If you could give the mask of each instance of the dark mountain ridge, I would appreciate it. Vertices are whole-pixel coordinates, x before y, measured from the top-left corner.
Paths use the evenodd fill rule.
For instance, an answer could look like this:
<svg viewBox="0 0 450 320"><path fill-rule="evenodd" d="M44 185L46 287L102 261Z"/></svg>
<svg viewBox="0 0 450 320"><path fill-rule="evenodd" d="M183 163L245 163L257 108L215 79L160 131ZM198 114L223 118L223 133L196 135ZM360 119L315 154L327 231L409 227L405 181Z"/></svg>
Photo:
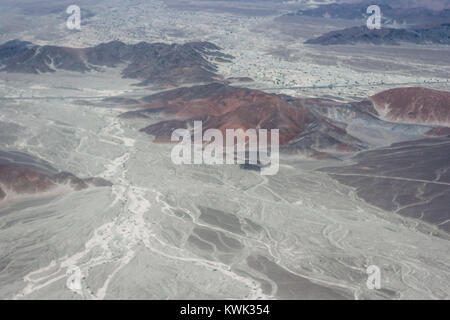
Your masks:
<svg viewBox="0 0 450 320"><path fill-rule="evenodd" d="M337 3L322 5L312 9L300 10L294 13L286 14L290 16L329 17L329 18L351 20L366 20L370 14L367 14L367 8L371 5L377 5L381 8L382 24L390 24L394 23L410 25L435 24L450 23L450 8L444 8L439 10L435 10L428 7L423 3L408 5L405 4L399 5L392 1L363 1L358 3Z"/></svg>
<svg viewBox="0 0 450 320"><path fill-rule="evenodd" d="M419 27L408 29L385 28L370 30L365 26L348 28L341 30L333 31L316 38L308 40L304 43L309 44L334 45L357 44L357 43L382 45L398 45L402 43L427 44L450 45L450 23L436 25Z"/></svg>
<svg viewBox="0 0 450 320"><path fill-rule="evenodd" d="M123 66L122 77L142 80L141 85L160 85L164 86L191 83L209 82L219 78L215 61L228 62L232 57L222 53L220 48L210 42L193 42L182 44L149 43L143 42L131 45L118 41L114 41L87 48L73 48L47 45L41 46L17 40L13 40L0 45L0 71L26 73L41 73L54 72L58 70L65 70L79 72L88 72L94 70L99 70L103 67L114 67Z"/></svg>

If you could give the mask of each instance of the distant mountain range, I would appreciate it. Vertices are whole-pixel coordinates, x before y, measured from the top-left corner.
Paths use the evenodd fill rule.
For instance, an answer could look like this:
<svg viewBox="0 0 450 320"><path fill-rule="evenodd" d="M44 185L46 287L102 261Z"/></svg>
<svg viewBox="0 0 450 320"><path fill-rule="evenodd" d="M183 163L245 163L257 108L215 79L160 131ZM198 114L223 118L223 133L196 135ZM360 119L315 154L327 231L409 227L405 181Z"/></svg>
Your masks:
<svg viewBox="0 0 450 320"><path fill-rule="evenodd" d="M433 10L432 7L428 7L425 2L409 3L397 3L397 1L363 1L356 3L337 3L322 5L312 9L300 10L294 13L287 14L287 16L299 16L320 17L340 19L351 20L365 20L369 16L366 11L370 5L378 5L381 10L383 24L390 24L394 23L412 25L435 24L450 23L450 6L445 9Z"/></svg>
<svg viewBox="0 0 450 320"><path fill-rule="evenodd" d="M9 72L32 73L41 73L54 72L58 70L65 70L79 72L85 72L99 70L103 67L123 67L122 77L141 80L141 85L167 86L188 83L197 83L208 82L220 78L217 74L216 62L229 62L232 57L220 52L220 48L210 42L194 42L183 44L148 43L144 42L131 45L118 41L114 41L87 48L73 48L47 45L43 46L17 40L13 40L0 45L0 71Z"/></svg>
<svg viewBox="0 0 450 320"><path fill-rule="evenodd" d="M357 27L353 27L327 33L317 38L311 39L305 42L307 44L334 45L356 44L359 43L369 44L398 45L402 43L427 44L433 44L450 45L450 23L439 25L406 29L386 28L370 30L365 26Z"/></svg>
<svg viewBox="0 0 450 320"><path fill-rule="evenodd" d="M359 43L372 44L397 45L401 43L428 44L450 44L450 2L446 0L439 0L430 2L418 0L414 1L363 0L350 2L319 5L316 8L301 10L283 15L280 19L292 22L296 21L295 17L300 17L307 17L328 18L358 21L362 26L332 31L315 38L307 40L305 44L338 45L355 44ZM370 5L379 5L381 12L381 29L369 30L366 25L366 21L369 15L366 11Z"/></svg>
<svg viewBox="0 0 450 320"><path fill-rule="evenodd" d="M344 2L352 3L375 4L386 4L391 6L394 8L425 8L433 10L437 10L450 9L450 0L394 0L396 1L390 0L379 0L375 1L371 0L347 0Z"/></svg>

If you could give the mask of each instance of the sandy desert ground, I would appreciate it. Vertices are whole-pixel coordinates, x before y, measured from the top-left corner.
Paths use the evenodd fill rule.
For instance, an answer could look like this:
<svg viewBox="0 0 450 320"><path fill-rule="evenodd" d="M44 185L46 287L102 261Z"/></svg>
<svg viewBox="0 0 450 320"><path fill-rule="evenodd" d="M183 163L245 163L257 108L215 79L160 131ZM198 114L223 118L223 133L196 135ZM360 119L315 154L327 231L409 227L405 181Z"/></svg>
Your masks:
<svg viewBox="0 0 450 320"><path fill-rule="evenodd" d="M79 73L60 71L51 74L31 75L0 73L0 149L25 152L50 163L58 170L66 170L82 177L102 177L112 182L114 187L94 188L73 192L62 188L40 196L21 196L0 206L0 299L366 299L448 299L450 295L450 249L448 236L443 233L437 236L432 226L379 209L360 199L352 188L339 183L319 168L342 166L350 161L311 160L298 155L283 155L278 175L267 177L238 166L175 166L170 159L171 145L153 143L151 137L137 130L149 124L149 120L118 118L127 108L112 108L101 99L114 96L139 97L153 93L152 89L133 86L138 81L121 78L118 69L107 69L101 72ZM273 19L290 8L282 7L274 11L258 8L260 15L208 7L200 1L191 1L201 8L187 11L180 3L158 1L110 0L96 3L80 1L80 6L96 14L83 20L81 31L69 31L64 28L64 14L30 17L1 34L0 42L17 38L38 43L81 47L118 39L127 42L184 42L194 40L211 41L236 58L230 63L219 64L219 73L226 77L250 77L256 81L246 86L272 92L307 97L330 97L351 102L391 87L415 83L447 91L449 77L448 48L422 47L381 48L366 46L355 48L343 46L325 50L303 44L304 37L320 27L320 21L310 22L307 32L295 30L297 26ZM370 265L380 266L382 275L382 290L368 290L366 268ZM70 290L67 285L68 271L74 266L82 271L81 289ZM99 106L83 104L79 100L99 101Z"/></svg>

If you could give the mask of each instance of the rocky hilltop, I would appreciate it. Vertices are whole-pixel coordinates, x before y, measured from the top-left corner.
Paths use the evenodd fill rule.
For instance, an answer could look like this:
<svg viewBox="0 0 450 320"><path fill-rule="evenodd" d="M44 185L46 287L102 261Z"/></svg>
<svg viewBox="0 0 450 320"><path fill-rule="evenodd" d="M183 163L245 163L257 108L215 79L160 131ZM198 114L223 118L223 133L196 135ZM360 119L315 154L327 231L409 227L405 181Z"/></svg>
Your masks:
<svg viewBox="0 0 450 320"><path fill-rule="evenodd" d="M224 134L226 129L241 129L246 130L251 128L264 129L279 129L280 141L285 151L302 151L313 156L326 156L323 151L334 153L345 153L365 149L365 144L347 133L343 128L337 126L327 119L310 111L304 100L284 95L271 94L252 89L235 87L219 83L175 89L142 98L142 106L137 110L125 113L121 117L130 118L146 118L156 113L165 116L166 120L151 125L142 129L142 131L154 136L156 142L168 142L174 129L192 127L193 120L203 120L203 131L212 128L221 130Z"/></svg>
<svg viewBox="0 0 450 320"><path fill-rule="evenodd" d="M60 172L50 166L42 161L26 154L14 152L6 152L0 151L0 201L8 198L9 195L13 196L18 195L28 195L51 191L59 186L68 186L75 190L79 190L94 186L100 187L105 186L111 186L111 183L101 178L90 178L82 179L77 177L71 173L67 172Z"/></svg>
<svg viewBox="0 0 450 320"><path fill-rule="evenodd" d="M370 97L370 99L381 118L389 121L407 123L445 126L450 127L450 92L418 87L412 87L408 88L398 88L385 91Z"/></svg>

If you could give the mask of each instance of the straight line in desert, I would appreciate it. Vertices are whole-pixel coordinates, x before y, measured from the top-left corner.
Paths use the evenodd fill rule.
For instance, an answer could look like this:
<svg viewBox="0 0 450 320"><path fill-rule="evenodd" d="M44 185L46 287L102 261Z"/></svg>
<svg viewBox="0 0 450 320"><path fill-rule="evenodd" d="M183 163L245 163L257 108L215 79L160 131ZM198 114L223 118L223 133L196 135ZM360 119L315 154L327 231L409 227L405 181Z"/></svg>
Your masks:
<svg viewBox="0 0 450 320"><path fill-rule="evenodd" d="M336 173L332 173L326 172L331 175L350 176L356 176L367 177L384 179L388 179L404 181L408 181L424 183L437 184L442 185L446 185L450 186L450 183L437 181L433 181L418 179L405 178L401 177L383 176L378 175L360 174L354 174Z"/></svg>

